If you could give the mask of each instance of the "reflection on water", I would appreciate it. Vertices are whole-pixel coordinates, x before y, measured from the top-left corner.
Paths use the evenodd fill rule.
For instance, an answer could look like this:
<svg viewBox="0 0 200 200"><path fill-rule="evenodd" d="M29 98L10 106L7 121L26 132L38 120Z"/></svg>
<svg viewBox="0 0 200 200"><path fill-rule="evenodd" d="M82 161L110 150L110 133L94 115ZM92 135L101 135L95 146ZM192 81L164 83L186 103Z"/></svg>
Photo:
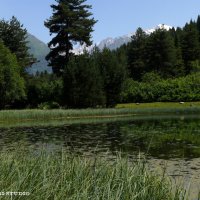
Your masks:
<svg viewBox="0 0 200 200"><path fill-rule="evenodd" d="M184 177L188 180L192 180L192 186L195 191L199 190L200 180L200 116L172 116L152 117L150 116L146 117L140 116L140 118L134 117L130 118L127 120L119 120L112 122L108 122L104 121L96 123L80 123L70 124L66 123L58 126L44 126L0 128L0 146L1 150L12 150L23 144L27 149L31 147L35 149L43 147L47 148L50 151L59 151L63 148L71 152L74 152L86 155L94 154L107 155L113 155L118 151L128 154L133 157L138 156L139 153L146 156L150 169L156 170L165 166L169 175L173 177Z"/></svg>
<svg viewBox="0 0 200 200"><path fill-rule="evenodd" d="M44 126L0 128L0 149L9 149L16 148L17 144L24 144L28 147L32 147L37 148L42 146L48 146L55 150L59 150L62 148L81 153L102 153L106 152L115 153L117 150L134 156L140 152L150 157L166 159L178 158L191 159L200 157L200 120L197 116L187 117L182 116L171 118L157 117L145 119L142 118L138 119L129 119L126 121L120 121L98 123L78 124L65 124L57 126Z"/></svg>

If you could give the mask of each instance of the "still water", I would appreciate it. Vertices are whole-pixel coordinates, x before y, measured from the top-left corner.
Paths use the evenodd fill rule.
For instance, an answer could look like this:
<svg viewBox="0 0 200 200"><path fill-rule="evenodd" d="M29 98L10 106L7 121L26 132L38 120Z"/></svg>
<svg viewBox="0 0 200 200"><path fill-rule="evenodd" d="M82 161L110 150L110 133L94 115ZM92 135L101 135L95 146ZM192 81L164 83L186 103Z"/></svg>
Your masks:
<svg viewBox="0 0 200 200"><path fill-rule="evenodd" d="M190 185L191 191L191 197L195 197L200 188L200 116L196 115L186 116L165 116L132 117L127 119L107 120L101 120L84 123L72 123L64 122L60 125L56 124L43 126L28 126L4 128L0 128L0 150L12 151L19 147L23 146L25 149L34 148L32 149L44 148L49 151L60 151L61 149L87 156L94 154L111 158L119 151L133 158L138 158L139 155L145 155L150 170L158 172L164 169L169 176L175 181L182 182L186 188Z"/></svg>

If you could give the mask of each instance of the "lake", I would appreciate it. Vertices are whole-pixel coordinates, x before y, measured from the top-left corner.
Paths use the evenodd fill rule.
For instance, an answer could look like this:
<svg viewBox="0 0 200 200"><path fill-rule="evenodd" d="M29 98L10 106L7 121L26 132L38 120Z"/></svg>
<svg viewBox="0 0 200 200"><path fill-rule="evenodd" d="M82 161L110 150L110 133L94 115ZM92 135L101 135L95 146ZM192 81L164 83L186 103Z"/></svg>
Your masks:
<svg viewBox="0 0 200 200"><path fill-rule="evenodd" d="M62 121L62 123L51 123L43 125L24 126L0 128L0 145L1 151L12 151L18 148L22 148L26 150L32 149L36 151L44 147L48 151L58 151L65 150L71 152L77 153L84 156L98 155L106 157L112 160L118 152L128 156L133 159L145 156L149 169L157 173L162 173L163 168L174 182L181 183L186 187L191 187L191 198L194 199L200 189L200 115L179 115L167 116L163 115L159 116L153 115L144 116L140 115L126 118L89 120L85 121Z"/></svg>

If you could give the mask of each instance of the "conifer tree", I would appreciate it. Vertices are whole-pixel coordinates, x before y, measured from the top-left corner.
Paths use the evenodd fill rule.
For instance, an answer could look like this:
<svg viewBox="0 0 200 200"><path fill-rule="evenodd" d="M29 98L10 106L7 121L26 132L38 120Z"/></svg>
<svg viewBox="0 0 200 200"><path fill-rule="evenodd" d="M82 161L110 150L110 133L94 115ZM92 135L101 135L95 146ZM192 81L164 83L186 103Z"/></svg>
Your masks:
<svg viewBox="0 0 200 200"><path fill-rule="evenodd" d="M193 67L194 63L199 61L200 57L200 49L199 38L199 34L196 25L192 20L189 24L187 22L183 29L182 44L182 53L185 64L185 69L187 74L191 72Z"/></svg>
<svg viewBox="0 0 200 200"><path fill-rule="evenodd" d="M130 74L131 77L135 80L140 80L142 76L145 72L146 68L145 59L145 51L147 35L146 34L141 28L138 28L135 34L135 35L132 36L132 40L130 43L128 51L128 66Z"/></svg>
<svg viewBox="0 0 200 200"><path fill-rule="evenodd" d="M71 55L72 55L73 45L78 44L76 43L90 45L92 44L91 38L91 34L93 26L96 22L93 17L91 19L92 13L88 12L91 7L92 6L84 4L86 0L56 0L57 4L55 5L50 5L53 10L53 14L50 19L45 21L45 26L49 29L51 36L53 33L53 39L47 44L50 48L50 53L45 57L49 62L49 66L52 66L53 72L58 75L62 74L65 67L68 63Z"/></svg>
<svg viewBox="0 0 200 200"><path fill-rule="evenodd" d="M173 28L169 30L169 32L173 38L174 39L174 43L176 50L176 64L174 66L173 73L174 71L174 76L176 77L185 75L184 61L183 60L182 54L181 43L182 29L178 27L175 30L174 26Z"/></svg>
<svg viewBox="0 0 200 200"><path fill-rule="evenodd" d="M198 15L197 20L196 24L197 22L197 28L200 33L200 15Z"/></svg>
<svg viewBox="0 0 200 200"><path fill-rule="evenodd" d="M146 54L147 64L148 70L153 71L154 71L159 74L164 78L170 77L172 76L176 76L176 73L175 66L177 62L176 51L174 41L170 33L165 30L161 29L158 29L150 35L146 48L147 53Z"/></svg>
<svg viewBox="0 0 200 200"><path fill-rule="evenodd" d="M65 68L63 76L64 90L64 96L63 94L64 99L63 104L69 107L80 108L94 107L99 106L103 106L105 103L105 98L103 88L103 82L98 65L97 66L93 57L92 59L92 56L85 52L84 54L78 56L74 56L70 60L68 64Z"/></svg>
<svg viewBox="0 0 200 200"><path fill-rule="evenodd" d="M98 65L103 79L104 90L106 98L106 106L108 107L112 107L120 101L120 94L122 90L122 86L124 82L126 75L126 66L119 62L118 58L115 53L110 50L106 48L105 47L99 55L98 61Z"/></svg>

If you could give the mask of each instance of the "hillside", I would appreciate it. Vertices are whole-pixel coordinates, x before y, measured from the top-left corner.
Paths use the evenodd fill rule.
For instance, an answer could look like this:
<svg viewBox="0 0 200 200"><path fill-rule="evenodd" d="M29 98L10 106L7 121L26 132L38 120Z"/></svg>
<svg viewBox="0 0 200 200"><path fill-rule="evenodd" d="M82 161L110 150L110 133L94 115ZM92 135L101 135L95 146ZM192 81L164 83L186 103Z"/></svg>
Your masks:
<svg viewBox="0 0 200 200"><path fill-rule="evenodd" d="M34 56L39 62L32 65L32 67L27 70L32 74L34 74L38 71L41 72L47 70L45 71L51 72L51 68L47 66L49 65L48 64L46 60L45 61L45 56L48 54L49 50L48 46L43 42L38 39L34 36L28 33L28 37L27 38L29 50L30 54L34 55Z"/></svg>

